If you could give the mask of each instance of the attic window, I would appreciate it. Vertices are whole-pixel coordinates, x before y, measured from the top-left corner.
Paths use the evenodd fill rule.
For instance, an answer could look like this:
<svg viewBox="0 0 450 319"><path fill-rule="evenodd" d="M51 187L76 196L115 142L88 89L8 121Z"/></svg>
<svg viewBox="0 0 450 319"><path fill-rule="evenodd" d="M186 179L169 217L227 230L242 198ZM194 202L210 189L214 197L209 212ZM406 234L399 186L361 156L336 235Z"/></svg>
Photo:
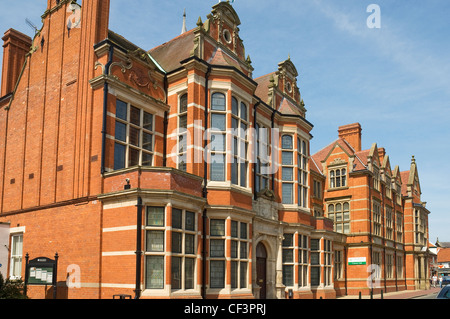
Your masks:
<svg viewBox="0 0 450 319"><path fill-rule="evenodd" d="M231 44L232 40L232 37L230 31L226 29L224 29L223 33L223 37L225 41L229 44Z"/></svg>

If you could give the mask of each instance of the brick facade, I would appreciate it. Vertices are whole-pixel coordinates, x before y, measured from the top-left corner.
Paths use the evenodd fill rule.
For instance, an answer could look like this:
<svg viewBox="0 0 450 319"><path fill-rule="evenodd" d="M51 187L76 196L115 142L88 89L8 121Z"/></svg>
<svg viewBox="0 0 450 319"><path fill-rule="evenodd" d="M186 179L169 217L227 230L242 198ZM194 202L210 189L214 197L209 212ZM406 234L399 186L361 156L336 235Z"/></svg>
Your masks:
<svg viewBox="0 0 450 319"><path fill-rule="evenodd" d="M413 162L407 181L397 168L392 171L388 160L374 144L371 150L361 151L360 124L339 128L340 140L313 156L309 153L312 125L305 117L306 108L297 85L297 70L290 58L282 62L268 75L253 80L251 61L239 36L240 19L231 5L225 1L214 5L205 22L199 19L197 27L150 51L144 50L108 29L109 1L90 1L81 7L71 1L49 1L42 28L31 41L13 29L5 33L0 122L0 219L2 238L8 238L8 268L0 270L9 276L25 277L25 253L31 258L58 255L58 298L111 298L117 293L146 298L327 298L366 291L367 265L373 262L374 251L381 253L380 265L386 265L386 255L402 256L402 277L383 281L384 290L408 289L422 285L418 260L426 264L426 254L422 253L411 223L417 211L427 219L428 212L421 201L416 166ZM370 208L373 200L392 207L393 215L402 217L402 239L381 234L373 236ZM402 187L401 202L384 195L385 180L380 181L381 189L372 190L372 165ZM350 226L331 218L329 208L331 204L349 204ZM330 189L330 171L344 168L347 186ZM28 295L33 298L51 298L53 289L43 286L29 286ZM365 256L366 266L348 266L347 259ZM18 246L22 255L17 257L13 251ZM425 227L421 239L429 237Z"/></svg>

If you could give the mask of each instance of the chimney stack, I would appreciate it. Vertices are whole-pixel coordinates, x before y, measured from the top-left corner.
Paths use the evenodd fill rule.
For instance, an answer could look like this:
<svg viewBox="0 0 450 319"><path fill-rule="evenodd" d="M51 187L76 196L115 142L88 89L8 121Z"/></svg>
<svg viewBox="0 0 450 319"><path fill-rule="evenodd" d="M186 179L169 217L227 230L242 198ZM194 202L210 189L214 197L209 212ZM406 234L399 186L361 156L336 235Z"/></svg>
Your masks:
<svg viewBox="0 0 450 319"><path fill-rule="evenodd" d="M3 48L3 56L2 73L0 97L4 96L10 93L12 93L18 80L25 61L26 55L30 50L32 43L32 41L30 37L20 32L10 28L4 35L2 39L4 41Z"/></svg>
<svg viewBox="0 0 450 319"><path fill-rule="evenodd" d="M378 148L378 153L381 164L382 162L383 164L384 158L386 154L385 148Z"/></svg>
<svg viewBox="0 0 450 319"><path fill-rule="evenodd" d="M362 129L360 124L358 123L353 123L355 124L350 124L339 127L338 131L339 135L339 138L345 139L353 148L354 149L356 153L357 152L361 151L361 135Z"/></svg>

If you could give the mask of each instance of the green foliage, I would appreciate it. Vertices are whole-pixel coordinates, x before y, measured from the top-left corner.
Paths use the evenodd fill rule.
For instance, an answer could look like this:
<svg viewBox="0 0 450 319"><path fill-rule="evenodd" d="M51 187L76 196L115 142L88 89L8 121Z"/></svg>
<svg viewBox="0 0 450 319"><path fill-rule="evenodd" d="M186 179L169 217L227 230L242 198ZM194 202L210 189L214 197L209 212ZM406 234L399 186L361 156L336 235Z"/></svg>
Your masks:
<svg viewBox="0 0 450 319"><path fill-rule="evenodd" d="M27 296L24 295L24 285L23 281L19 280L16 280L4 279L1 273L0 274L0 299L27 299Z"/></svg>

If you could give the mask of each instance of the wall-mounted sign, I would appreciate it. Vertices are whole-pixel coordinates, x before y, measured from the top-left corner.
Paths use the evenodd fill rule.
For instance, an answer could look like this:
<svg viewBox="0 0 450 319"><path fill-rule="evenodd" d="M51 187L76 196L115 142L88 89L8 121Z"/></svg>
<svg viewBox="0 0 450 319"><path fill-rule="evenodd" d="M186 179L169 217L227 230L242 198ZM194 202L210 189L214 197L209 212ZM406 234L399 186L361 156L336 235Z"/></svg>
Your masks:
<svg viewBox="0 0 450 319"><path fill-rule="evenodd" d="M351 257L353 258L348 258L348 265L366 265L366 257Z"/></svg>
<svg viewBox="0 0 450 319"><path fill-rule="evenodd" d="M57 271L58 255L56 252L54 260L46 257L39 257L29 261L29 256L27 252L26 257L26 264L25 287L25 294L27 290L26 287L29 285L52 285L54 288L54 299L56 299L56 289Z"/></svg>
<svg viewBox="0 0 450 319"><path fill-rule="evenodd" d="M56 279L56 260L53 260L46 257L40 257L35 259L31 260L27 263L26 276L26 281L28 285L50 285L54 284L54 280Z"/></svg>

